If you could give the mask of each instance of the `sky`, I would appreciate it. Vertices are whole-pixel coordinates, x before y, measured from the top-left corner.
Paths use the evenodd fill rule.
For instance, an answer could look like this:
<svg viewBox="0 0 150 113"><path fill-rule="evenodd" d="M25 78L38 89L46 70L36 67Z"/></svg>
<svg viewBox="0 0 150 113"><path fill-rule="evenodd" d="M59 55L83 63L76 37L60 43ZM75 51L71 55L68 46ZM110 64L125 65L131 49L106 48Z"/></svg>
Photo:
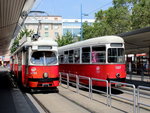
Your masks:
<svg viewBox="0 0 150 113"><path fill-rule="evenodd" d="M82 5L82 14L88 14L88 16L82 18L87 19L94 19L95 16L94 16L96 12L102 9L103 10L105 10L112 6L112 0L36 0L36 1L32 9L32 10L43 11L47 12L49 15L53 15L62 16L64 20L65 19L80 19L81 17L81 3Z"/></svg>

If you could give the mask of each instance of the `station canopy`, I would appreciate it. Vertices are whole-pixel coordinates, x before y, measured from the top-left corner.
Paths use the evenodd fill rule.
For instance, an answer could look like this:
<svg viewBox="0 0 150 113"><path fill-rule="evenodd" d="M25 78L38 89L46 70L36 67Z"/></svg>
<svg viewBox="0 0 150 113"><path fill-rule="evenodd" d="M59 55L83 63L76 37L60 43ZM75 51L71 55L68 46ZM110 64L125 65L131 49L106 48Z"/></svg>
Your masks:
<svg viewBox="0 0 150 113"><path fill-rule="evenodd" d="M150 51L150 27L146 27L146 28L139 29L134 31L129 32L120 34L119 36L123 37L123 38L125 42L125 50L126 54L132 54L145 53L149 53Z"/></svg>
<svg viewBox="0 0 150 113"><path fill-rule="evenodd" d="M16 37L23 24L24 21L28 13L32 7L34 2L36 1L34 0L0 0L0 56L5 55L7 53L8 53L9 46L12 39Z"/></svg>

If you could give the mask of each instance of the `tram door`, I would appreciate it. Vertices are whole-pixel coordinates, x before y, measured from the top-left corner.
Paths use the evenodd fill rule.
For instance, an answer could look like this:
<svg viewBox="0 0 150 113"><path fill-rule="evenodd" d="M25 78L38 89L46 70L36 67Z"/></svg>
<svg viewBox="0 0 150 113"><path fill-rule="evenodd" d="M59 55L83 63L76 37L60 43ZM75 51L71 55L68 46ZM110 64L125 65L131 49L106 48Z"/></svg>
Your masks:
<svg viewBox="0 0 150 113"><path fill-rule="evenodd" d="M27 50L25 51L24 52L24 85L27 85L28 81L28 56L29 58L28 54L28 50Z"/></svg>

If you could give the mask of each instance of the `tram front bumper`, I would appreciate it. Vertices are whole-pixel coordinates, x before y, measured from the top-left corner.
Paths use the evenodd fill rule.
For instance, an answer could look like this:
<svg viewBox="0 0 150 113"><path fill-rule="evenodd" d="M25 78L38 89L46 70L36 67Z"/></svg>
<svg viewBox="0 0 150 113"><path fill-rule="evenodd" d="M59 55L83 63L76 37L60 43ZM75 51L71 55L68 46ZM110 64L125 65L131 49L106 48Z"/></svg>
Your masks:
<svg viewBox="0 0 150 113"><path fill-rule="evenodd" d="M28 83L29 87L57 87L59 84L59 78L29 78L28 81L29 85Z"/></svg>

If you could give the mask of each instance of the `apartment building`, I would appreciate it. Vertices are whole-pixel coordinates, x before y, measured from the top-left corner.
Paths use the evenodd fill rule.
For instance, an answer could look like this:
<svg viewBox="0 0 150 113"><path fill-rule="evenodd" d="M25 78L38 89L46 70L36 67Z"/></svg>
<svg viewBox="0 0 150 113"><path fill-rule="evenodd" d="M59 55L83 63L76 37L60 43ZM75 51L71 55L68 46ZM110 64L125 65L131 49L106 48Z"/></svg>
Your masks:
<svg viewBox="0 0 150 113"><path fill-rule="evenodd" d="M26 19L25 23L25 27L30 30L33 30L35 34L36 33L38 32L41 37L50 37L54 39L54 40L59 36L57 35L62 36L62 17L60 16L30 16Z"/></svg>
<svg viewBox="0 0 150 113"><path fill-rule="evenodd" d="M71 33L73 37L78 37L76 36L80 37L81 35L80 36L81 30L81 19L63 19L63 28L62 26L63 30L63 35L67 33L68 32L70 32ZM90 25L92 25L94 23L95 19L83 19L82 21L83 23L86 22Z"/></svg>
<svg viewBox="0 0 150 113"><path fill-rule="evenodd" d="M40 36L46 37L50 37L54 39L55 39L59 36L57 35L61 36L64 35L68 32L70 32L72 35L72 37L80 37L81 29L81 19L62 19L62 17L60 16L30 16L26 19L25 24L26 28L29 29L33 30L36 34L38 29L39 29L38 33L40 34ZM83 23L86 22L90 25L94 23L95 19L83 19L82 21ZM39 24L39 28L38 27Z"/></svg>

